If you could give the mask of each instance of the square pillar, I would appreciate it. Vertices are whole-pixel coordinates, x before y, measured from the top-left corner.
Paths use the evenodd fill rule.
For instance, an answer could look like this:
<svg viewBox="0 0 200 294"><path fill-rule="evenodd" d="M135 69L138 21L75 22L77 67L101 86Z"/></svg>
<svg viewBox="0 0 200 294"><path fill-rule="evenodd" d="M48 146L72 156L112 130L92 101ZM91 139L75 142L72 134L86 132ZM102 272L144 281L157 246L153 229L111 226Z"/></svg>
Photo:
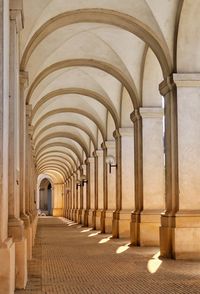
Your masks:
<svg viewBox="0 0 200 294"><path fill-rule="evenodd" d="M96 196L95 179L95 159L94 157L90 157L88 160L89 164L89 178L88 176L89 183L88 181L89 196L90 202L89 200L88 222L88 226L94 228L95 228L95 219L96 201Z"/></svg>
<svg viewBox="0 0 200 294"><path fill-rule="evenodd" d="M179 198L178 209L174 217L172 228L172 257L179 259L200 259L200 201L199 197L200 193L199 177L200 171L200 162L199 158L200 142L200 126L199 122L200 112L200 74L193 73L195 74L173 74L173 79L177 89L177 106L178 128L178 170Z"/></svg>
<svg viewBox="0 0 200 294"><path fill-rule="evenodd" d="M104 171L104 150L102 149L98 149L100 150L96 150L96 171L97 177L96 181L97 189L97 202L96 209L97 207L96 214L96 230L102 230L100 231L104 232L104 222L103 218L104 212Z"/></svg>
<svg viewBox="0 0 200 294"><path fill-rule="evenodd" d="M113 229L113 214L116 210L117 205L116 188L116 167L110 169L109 164L107 164L107 172L106 170L107 178L107 197L106 202L105 221L105 233L112 233ZM107 156L111 156L115 158L116 160L116 142L114 141L106 141L105 143Z"/></svg>
<svg viewBox="0 0 200 294"><path fill-rule="evenodd" d="M115 136L118 148L118 155L119 157L117 161L117 175L118 173L117 181L120 182L120 185L117 185L118 190L117 193L117 203L116 220L115 220L117 228L117 237L122 238L130 238L130 231L131 213L134 209L135 205L135 190L134 192L135 187L134 178L135 178L134 171L134 128L120 128L119 130L115 131L114 136Z"/></svg>
<svg viewBox="0 0 200 294"><path fill-rule="evenodd" d="M163 126L164 110L158 107L156 108L150 107L152 108L140 108L140 113L142 118L143 136L143 210L140 217L140 246L159 246L160 242L159 238L160 216L161 212L163 212L165 207L165 185L164 162L164 151L163 130Z"/></svg>

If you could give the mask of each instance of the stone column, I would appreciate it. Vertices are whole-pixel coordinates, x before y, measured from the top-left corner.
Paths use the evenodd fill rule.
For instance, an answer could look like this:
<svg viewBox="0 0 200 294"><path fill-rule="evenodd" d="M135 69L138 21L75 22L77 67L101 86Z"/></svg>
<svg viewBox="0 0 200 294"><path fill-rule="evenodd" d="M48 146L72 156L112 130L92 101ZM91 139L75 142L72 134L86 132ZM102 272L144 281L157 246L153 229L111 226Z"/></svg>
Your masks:
<svg viewBox="0 0 200 294"><path fill-rule="evenodd" d="M0 0L0 196L0 264L5 266L0 266L0 282L1 280L0 292L5 294L14 293L15 285L15 244L12 240L12 238L8 238L8 128L9 124L8 120L9 116L9 2L7 1Z"/></svg>
<svg viewBox="0 0 200 294"><path fill-rule="evenodd" d="M116 139L117 151L117 209L115 215L115 224L113 224L113 236L123 238L130 238L130 231L131 213L134 209L135 201L135 194L134 187L135 189L134 178L134 132L133 128L121 128L115 131L114 135Z"/></svg>
<svg viewBox="0 0 200 294"><path fill-rule="evenodd" d="M88 184L89 184L88 190L89 188L90 201L89 205L88 220L88 226L94 228L95 228L95 219L96 201L96 196L95 179L95 157L90 157L89 159L88 157L89 167L89 175L88 180L89 180Z"/></svg>
<svg viewBox="0 0 200 294"><path fill-rule="evenodd" d="M161 212L163 212L165 207L165 185L164 162L164 143L163 126L164 110L161 108L155 108L141 108L140 113L142 117L143 137L143 211L141 212L140 223L140 246L159 246L159 238L160 216Z"/></svg>
<svg viewBox="0 0 200 294"><path fill-rule="evenodd" d="M81 172L81 176L83 176L85 177L85 181L82 181L82 187L81 185L82 195L82 209L81 218L81 222L84 226L87 222L88 221L84 219L87 217L87 206L88 198L87 200L88 194L88 181L87 166L88 162L86 159L86 164L82 165Z"/></svg>
<svg viewBox="0 0 200 294"><path fill-rule="evenodd" d="M66 188L68 184L67 185L67 181L65 181L63 187L63 217L66 217L67 205L67 200L68 202L67 198L68 194L67 196L67 189Z"/></svg>
<svg viewBox="0 0 200 294"><path fill-rule="evenodd" d="M176 158L176 168L178 165L178 181L176 176L174 180L176 180L176 197L174 200L171 196L171 204L173 219L171 223L171 257L178 259L200 259L200 202L199 198L200 190L199 180L200 166L199 154L200 146L200 127L199 123L200 111L200 74L185 74L173 74L173 80L176 86L177 94L177 112L178 138L175 142L178 147L178 155ZM161 254L165 256L164 237L162 231L166 226L162 218L161 237Z"/></svg>
<svg viewBox="0 0 200 294"><path fill-rule="evenodd" d="M76 181L77 177L76 176L76 172L74 172L72 176L72 199L73 205L71 217L72 220L75 221L76 207L76 195L77 191L76 186Z"/></svg>
<svg viewBox="0 0 200 294"><path fill-rule="evenodd" d="M73 173L70 178L70 205L68 218L71 220L72 220L73 210L74 200L73 202L74 187Z"/></svg>
<svg viewBox="0 0 200 294"><path fill-rule="evenodd" d="M64 215L63 213L64 217L68 218L68 215L70 207L70 193L71 191L70 186L70 182L69 178L68 178L64 185Z"/></svg>
<svg viewBox="0 0 200 294"><path fill-rule="evenodd" d="M16 283L15 281L16 288L20 289L25 288L27 280L27 240L25 236L24 224L20 217L20 203L19 184L20 179L19 175L20 171L20 153L19 143L20 139L19 132L20 113L19 104L20 106L19 87L19 38L18 33L22 28L23 19L22 12L23 4L21 0L17 2L13 0L14 1L10 1L10 82L9 113L9 164L8 168L9 178L9 221L8 226L9 230L9 234L14 240L16 249L15 253L16 269L15 271L16 275Z"/></svg>
<svg viewBox="0 0 200 294"><path fill-rule="evenodd" d="M117 207L116 188L116 178L117 174L116 167L112 168L110 173L110 171L109 164L107 164L107 189L107 193L105 217L105 233L112 233L113 221L113 214ZM115 141L106 141L105 144L106 148L106 152L107 156L113 156L116 160L116 145Z"/></svg>
<svg viewBox="0 0 200 294"><path fill-rule="evenodd" d="M81 189L82 191L81 183L79 183L80 179L80 173L81 175L80 169L80 167L77 171L76 176L76 183L77 181L76 186L76 212L75 221L78 223L80 223L80 219L81 201L82 192Z"/></svg>
<svg viewBox="0 0 200 294"><path fill-rule="evenodd" d="M26 154L25 163L25 200L26 214L29 215L31 226L32 224L33 218L31 210L31 199L30 195L31 177L31 171L30 173L31 165L31 159L30 161L31 155L30 157L31 150L31 146L30 146L32 130L31 131L31 126L29 126L30 121L31 117L32 108L31 105L26 105L26 141L25 156Z"/></svg>
<svg viewBox="0 0 200 294"><path fill-rule="evenodd" d="M67 218L70 219L72 207L72 177L70 177L68 185L68 205L67 214Z"/></svg>
<svg viewBox="0 0 200 294"><path fill-rule="evenodd" d="M104 214L104 150L102 149L98 149L100 150L96 150L96 161L97 183L96 182L97 190L97 202L96 221L96 229L99 230L104 231L104 222L103 218Z"/></svg>
<svg viewBox="0 0 200 294"><path fill-rule="evenodd" d="M62 183L54 183L54 191L53 208L52 206L53 212L53 216L63 216L63 205L64 189L64 184Z"/></svg>
<svg viewBox="0 0 200 294"><path fill-rule="evenodd" d="M26 72L20 72L20 218L23 220L25 228L25 235L27 239L27 256L29 261L32 257L32 235L30 225L30 221L29 217L26 213L26 199L25 180L26 176L25 171L26 158L25 154L26 142L26 109L24 91L28 84L28 73Z"/></svg>
<svg viewBox="0 0 200 294"><path fill-rule="evenodd" d="M140 245L140 216L141 212L143 209L143 161L142 140L142 121L139 110L135 109L133 113L132 113L130 117L133 122L134 126L134 160L135 182L135 198L134 211L132 212L131 219L131 243L134 245Z"/></svg>
<svg viewBox="0 0 200 294"><path fill-rule="evenodd" d="M165 161L165 212L161 214L160 241L160 245L161 255L167 257L174 257L173 242L173 233L175 225L175 215L178 210L179 187L178 186L178 150L177 117L177 94L176 87L171 76L166 79L160 85L160 94L164 97L165 101Z"/></svg>

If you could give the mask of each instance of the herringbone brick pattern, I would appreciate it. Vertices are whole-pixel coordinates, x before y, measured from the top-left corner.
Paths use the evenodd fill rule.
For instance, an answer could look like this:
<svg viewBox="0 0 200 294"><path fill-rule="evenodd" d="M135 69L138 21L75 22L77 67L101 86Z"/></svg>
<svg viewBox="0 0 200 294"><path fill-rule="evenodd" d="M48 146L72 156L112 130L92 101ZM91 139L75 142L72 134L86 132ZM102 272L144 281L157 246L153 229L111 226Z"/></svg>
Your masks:
<svg viewBox="0 0 200 294"><path fill-rule="evenodd" d="M157 248L150 248L128 247L127 242L119 239L111 239L109 235L102 234L82 227L70 221L60 218L44 217L39 219L37 235L33 255L33 259L29 264L29 280L26 291L16 291L16 294L62 294L66 293L73 294L93 294L97 293L106 294L130 294L128 293L145 294L157 293L164 294L195 294L200 293L200 263L189 261L177 261L158 258L159 253Z"/></svg>

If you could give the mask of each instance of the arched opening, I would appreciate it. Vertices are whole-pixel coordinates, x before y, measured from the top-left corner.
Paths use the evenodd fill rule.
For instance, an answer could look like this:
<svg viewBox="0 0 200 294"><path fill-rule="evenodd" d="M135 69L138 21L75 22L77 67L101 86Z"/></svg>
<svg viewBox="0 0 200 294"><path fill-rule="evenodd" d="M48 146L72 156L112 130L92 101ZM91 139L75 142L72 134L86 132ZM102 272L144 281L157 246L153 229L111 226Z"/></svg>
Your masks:
<svg viewBox="0 0 200 294"><path fill-rule="evenodd" d="M52 215L52 186L49 180L45 178L41 182L39 190L39 210L41 215Z"/></svg>

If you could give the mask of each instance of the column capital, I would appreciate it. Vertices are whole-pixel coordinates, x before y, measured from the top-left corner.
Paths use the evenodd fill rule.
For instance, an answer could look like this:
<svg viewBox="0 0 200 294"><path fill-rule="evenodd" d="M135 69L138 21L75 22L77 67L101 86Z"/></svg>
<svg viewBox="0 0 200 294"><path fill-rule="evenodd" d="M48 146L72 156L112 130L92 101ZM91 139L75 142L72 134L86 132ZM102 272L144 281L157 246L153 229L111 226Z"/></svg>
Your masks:
<svg viewBox="0 0 200 294"><path fill-rule="evenodd" d="M107 141L105 141L105 145L107 149L114 149L115 147L115 141L109 140Z"/></svg>
<svg viewBox="0 0 200 294"><path fill-rule="evenodd" d="M139 109L135 109L130 115L130 118L133 122L134 124L137 120L138 122L141 118L140 111Z"/></svg>
<svg viewBox="0 0 200 294"><path fill-rule="evenodd" d="M102 150L105 150L106 148L105 142L104 141L101 145Z"/></svg>
<svg viewBox="0 0 200 294"><path fill-rule="evenodd" d="M86 169L86 163L83 163L81 166L82 171L83 170ZM84 160L87 161L87 160L88 159Z"/></svg>
<svg viewBox="0 0 200 294"><path fill-rule="evenodd" d="M161 95L164 96L170 92L174 90L175 86L174 80L173 79L173 75L166 77L159 85L159 90Z"/></svg>
<svg viewBox="0 0 200 294"><path fill-rule="evenodd" d="M96 158L93 157L89 157L88 159L87 157L87 162L90 163L94 163L94 159Z"/></svg>
<svg viewBox="0 0 200 294"><path fill-rule="evenodd" d="M141 107L140 109L140 113L142 118L163 118L164 114L164 109L160 107Z"/></svg>
<svg viewBox="0 0 200 294"><path fill-rule="evenodd" d="M27 71L20 71L20 83L24 88L24 89L28 87L29 82L29 78L28 73Z"/></svg>
<svg viewBox="0 0 200 294"><path fill-rule="evenodd" d="M34 126L30 125L28 127L28 136L29 134L32 138L33 134L33 127Z"/></svg>
<svg viewBox="0 0 200 294"><path fill-rule="evenodd" d="M103 157L104 153L104 150L103 149L99 149L95 151L96 155L96 157Z"/></svg>
<svg viewBox="0 0 200 294"><path fill-rule="evenodd" d="M26 116L29 118L31 118L32 112L32 105L28 104L27 106L26 104Z"/></svg>
<svg viewBox="0 0 200 294"><path fill-rule="evenodd" d="M198 73L176 73L178 74L173 74L173 78L174 82L175 83L177 87L200 87L200 74Z"/></svg>
<svg viewBox="0 0 200 294"><path fill-rule="evenodd" d="M23 0L10 0L10 20L14 20L16 23L16 28L17 32L21 31L22 30L24 26L24 22L23 7Z"/></svg>
<svg viewBox="0 0 200 294"><path fill-rule="evenodd" d="M125 128L120 128L115 130L113 134L113 135L115 138L124 137L133 137L134 131L133 127L129 127Z"/></svg>

